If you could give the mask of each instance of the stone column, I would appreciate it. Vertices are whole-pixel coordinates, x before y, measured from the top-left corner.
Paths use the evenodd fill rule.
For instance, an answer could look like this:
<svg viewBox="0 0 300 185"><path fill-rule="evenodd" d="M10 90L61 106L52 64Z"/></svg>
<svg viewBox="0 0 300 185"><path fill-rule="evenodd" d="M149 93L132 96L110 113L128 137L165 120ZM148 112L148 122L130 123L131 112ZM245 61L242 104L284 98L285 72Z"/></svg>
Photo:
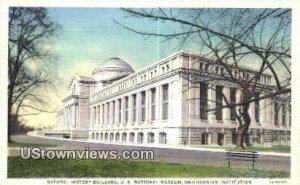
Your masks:
<svg viewBox="0 0 300 185"><path fill-rule="evenodd" d="M137 102L136 103L137 107L136 111L137 111L136 117L136 121L138 125L140 125L141 119L141 92L138 92L136 93L137 97Z"/></svg>
<svg viewBox="0 0 300 185"><path fill-rule="evenodd" d="M162 102L161 93L161 86L157 86L156 89L156 98L155 96L156 100L156 114L155 112L156 116L156 120L158 120L156 121L161 120L161 113L162 115L161 110L162 104L161 100Z"/></svg>
<svg viewBox="0 0 300 185"><path fill-rule="evenodd" d="M216 88L215 84L210 84L212 83L208 84L208 110L212 110L214 111L209 111L208 114L208 123L211 124L216 122L216 116L215 112L216 104Z"/></svg>
<svg viewBox="0 0 300 185"><path fill-rule="evenodd" d="M64 122L64 126L66 129L67 126L67 122L68 118L67 115L68 117L67 112L67 107L65 107L64 110L64 117L65 117Z"/></svg>
<svg viewBox="0 0 300 185"><path fill-rule="evenodd" d="M145 90L145 124L148 124L149 122L149 111L150 113L149 108L149 91L151 90L147 89L149 90Z"/></svg>
<svg viewBox="0 0 300 185"><path fill-rule="evenodd" d="M132 118L133 106L132 95L129 95L128 98L128 124L132 124Z"/></svg>
<svg viewBox="0 0 300 185"><path fill-rule="evenodd" d="M251 102L249 108L249 114L251 118L251 123L253 126L256 125L255 114L255 102Z"/></svg>
<svg viewBox="0 0 300 185"><path fill-rule="evenodd" d="M228 102L229 104L230 102L230 88L228 87L223 87L223 92L224 96L225 96L223 99L223 105L226 106L227 106L227 104L225 100L225 98L226 96L226 99ZM223 115L225 123L228 122L230 122L231 118L230 117L230 108L224 108L223 111Z"/></svg>
<svg viewBox="0 0 300 185"><path fill-rule="evenodd" d="M72 111L72 127L76 127L76 106L74 103L71 107Z"/></svg>

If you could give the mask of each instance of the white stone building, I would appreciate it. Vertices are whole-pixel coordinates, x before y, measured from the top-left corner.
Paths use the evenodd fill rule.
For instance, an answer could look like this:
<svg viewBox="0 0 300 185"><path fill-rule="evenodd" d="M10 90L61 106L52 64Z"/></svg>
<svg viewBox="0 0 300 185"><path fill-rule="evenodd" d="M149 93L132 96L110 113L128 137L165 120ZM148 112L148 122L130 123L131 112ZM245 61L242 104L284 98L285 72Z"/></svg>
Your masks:
<svg viewBox="0 0 300 185"><path fill-rule="evenodd" d="M226 108L218 109L218 106L225 105L225 101L222 97L223 93L229 102L237 102L241 93L233 82L215 79L226 74L223 67L196 54L181 51L148 66L137 72L126 62L118 58L111 58L105 61L94 70L91 77L75 75L69 85L70 95L64 99L64 109L57 114L56 128L50 131L45 132L45 135L61 137L80 138L103 142L118 142L152 144L168 144L172 145L187 144L196 144L229 145L234 144L237 125L235 114L235 108ZM270 146L276 144L289 144L291 120L290 111L290 103L284 99L276 96L276 101L272 99L266 99L251 103L250 112L252 120L250 128L250 135L246 138L253 144L261 144L265 146ZM271 90L270 86L272 79L270 75L264 73L261 77L259 91L256 96L261 96ZM244 75L250 75L255 71L244 68ZM215 107L216 111L205 111ZM232 73L238 75L233 68Z"/></svg>

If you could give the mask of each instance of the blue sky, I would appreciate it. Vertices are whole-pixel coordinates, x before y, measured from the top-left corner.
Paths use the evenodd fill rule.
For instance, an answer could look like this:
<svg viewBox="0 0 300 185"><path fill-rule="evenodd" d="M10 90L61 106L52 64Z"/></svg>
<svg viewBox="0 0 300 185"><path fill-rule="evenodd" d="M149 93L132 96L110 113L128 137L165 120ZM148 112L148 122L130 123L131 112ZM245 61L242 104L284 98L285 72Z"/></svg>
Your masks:
<svg viewBox="0 0 300 185"><path fill-rule="evenodd" d="M99 64L104 60L111 57L119 57L127 61L136 69L143 67L171 54L180 49L176 43L178 41L166 42L161 42L160 38L155 37L145 38L145 37L131 32L116 24L113 20L123 23L127 25L141 30L154 31L159 32L163 29L174 29L178 25L162 25L156 22L151 22L138 19L126 18L126 14L117 8L49 8L48 10L52 20L60 24L63 28L61 33L57 39L53 42L56 52L61 56L59 66L67 69L78 63L82 63L86 62Z"/></svg>

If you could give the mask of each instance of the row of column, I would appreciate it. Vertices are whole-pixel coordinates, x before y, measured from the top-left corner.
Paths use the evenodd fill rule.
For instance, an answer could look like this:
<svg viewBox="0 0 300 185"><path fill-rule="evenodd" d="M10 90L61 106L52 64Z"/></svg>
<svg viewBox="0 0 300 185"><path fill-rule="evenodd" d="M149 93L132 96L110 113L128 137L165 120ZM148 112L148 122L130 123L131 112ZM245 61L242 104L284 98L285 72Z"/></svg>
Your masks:
<svg viewBox="0 0 300 185"><path fill-rule="evenodd" d="M230 87L223 86L214 84L207 84L207 109L212 111L207 111L207 120L213 122L218 120L216 114L217 102L216 87L222 88L222 93L230 104L234 95L235 103L239 102L241 98L241 92L238 88ZM249 113L252 121L252 123L262 124L266 124L272 121L272 99L261 99L263 100L255 101L250 103ZM189 95L190 109L191 111L190 116L199 119L204 119L200 117L202 109L201 111L200 100L202 98L200 94L201 89L201 85L190 88L191 91ZM218 121L234 121L231 111L236 111L237 113L239 107L237 106L231 108L220 108L221 119ZM227 104L223 96L221 105L226 106ZM258 96L263 96L263 94L258 94ZM258 111L254 110L257 109Z"/></svg>
<svg viewBox="0 0 300 185"><path fill-rule="evenodd" d="M164 86L159 86L142 91L118 98L108 102L104 102L93 106L90 110L90 123L92 128L100 127L100 125L108 125L121 124L132 123L130 124L139 123L146 123L159 120L168 119L168 115L166 117L166 114L163 118L163 113L168 114L169 107L169 105L164 108L168 110L163 111L163 104L168 103L169 99L168 95L169 93L169 89L167 89L166 95L167 99L163 97L163 88L169 88L168 84L162 85Z"/></svg>
<svg viewBox="0 0 300 185"><path fill-rule="evenodd" d="M79 126L79 120L78 122L79 118L79 108L78 104L73 104L66 106L64 109L64 127L70 128L71 127L75 128Z"/></svg>

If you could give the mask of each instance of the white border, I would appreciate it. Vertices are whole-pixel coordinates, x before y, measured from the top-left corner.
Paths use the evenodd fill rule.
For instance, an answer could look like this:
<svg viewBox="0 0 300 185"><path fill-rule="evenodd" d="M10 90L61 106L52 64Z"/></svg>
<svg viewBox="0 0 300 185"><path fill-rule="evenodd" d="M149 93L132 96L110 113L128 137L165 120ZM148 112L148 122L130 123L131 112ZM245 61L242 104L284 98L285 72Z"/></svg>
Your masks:
<svg viewBox="0 0 300 185"><path fill-rule="evenodd" d="M244 7L257 8L293 8L292 19L292 90L292 139L291 180L288 180L286 184L298 185L300 178L300 170L299 165L300 159L299 155L300 147L300 125L299 121L300 109L300 74L298 71L300 67L300 1L298 0L216 0L175 0L171 1L163 0L159 1L147 0L81 0L49 0L45 1L37 0L2 0L0 3L0 75L1 82L0 89L0 121L1 125L0 134L1 141L0 142L1 149L0 156L0 175L0 183L9 184L43 184L47 184L45 179L7 179L7 113L7 57L8 15L8 6L24 6L35 7L39 6L50 7L179 7L185 8L190 7L211 7L240 8ZM271 184L269 179L253 179L253 184Z"/></svg>

